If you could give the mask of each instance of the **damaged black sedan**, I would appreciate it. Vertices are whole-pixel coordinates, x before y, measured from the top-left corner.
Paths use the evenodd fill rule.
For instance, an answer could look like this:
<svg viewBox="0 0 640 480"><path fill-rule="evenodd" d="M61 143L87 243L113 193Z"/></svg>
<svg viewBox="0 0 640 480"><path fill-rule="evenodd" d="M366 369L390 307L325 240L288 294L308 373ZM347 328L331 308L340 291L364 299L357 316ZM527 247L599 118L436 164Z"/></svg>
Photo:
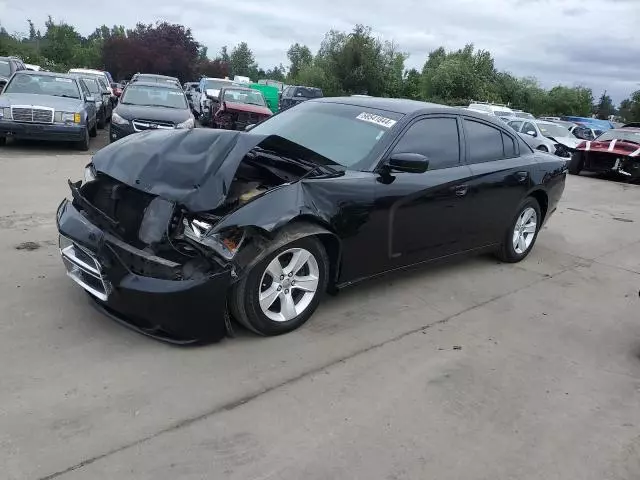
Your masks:
<svg viewBox="0 0 640 480"><path fill-rule="evenodd" d="M103 312L142 333L177 344L220 340L230 331L232 318L261 335L278 335L299 328L313 314L323 294L386 272L463 253L494 251L503 261L518 262L530 253L542 225L554 211L565 187L566 161L532 149L505 125L472 111L406 100L351 97L314 99L274 116L246 132L204 129L153 131L126 138L99 151L86 168L84 181L69 182L72 199L63 201L56 212L61 254L69 276L84 288Z"/></svg>

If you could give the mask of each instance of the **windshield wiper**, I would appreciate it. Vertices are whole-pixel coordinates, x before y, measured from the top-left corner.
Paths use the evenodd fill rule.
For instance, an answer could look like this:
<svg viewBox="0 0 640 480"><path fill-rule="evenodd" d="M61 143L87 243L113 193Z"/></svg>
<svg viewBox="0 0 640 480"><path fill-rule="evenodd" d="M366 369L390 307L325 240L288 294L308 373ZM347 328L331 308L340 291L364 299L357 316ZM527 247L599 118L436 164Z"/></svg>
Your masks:
<svg viewBox="0 0 640 480"><path fill-rule="evenodd" d="M303 166L312 169L303 176L306 176L319 169L323 169L330 174L335 175L342 175L344 172L324 164L318 163L311 161L305 160L301 158L297 157L294 158L286 156L281 155L270 150L265 149L261 147L254 147L254 151L270 155L286 161L297 163Z"/></svg>

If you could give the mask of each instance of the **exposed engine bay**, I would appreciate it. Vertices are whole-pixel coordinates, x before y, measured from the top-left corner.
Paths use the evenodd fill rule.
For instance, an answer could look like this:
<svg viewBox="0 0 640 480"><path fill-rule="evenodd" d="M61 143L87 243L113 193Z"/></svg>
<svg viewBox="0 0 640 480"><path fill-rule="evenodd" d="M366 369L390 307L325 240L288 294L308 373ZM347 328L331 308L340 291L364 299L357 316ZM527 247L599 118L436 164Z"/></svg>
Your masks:
<svg viewBox="0 0 640 480"><path fill-rule="evenodd" d="M175 280L192 278L223 267L233 259L240 246L252 242L251 233L241 229L231 229L215 234L211 233L217 223L226 216L274 188L300 179L315 172L316 166L310 163L285 158L271 151L256 147L246 154L238 166L223 203L213 210L205 212L192 212L178 203L145 192L118 181L103 173L95 173L83 183L70 184L74 199L74 205L94 223L123 243L122 249L127 250L127 245L149 256L150 262L141 262L139 257L128 252L119 251L115 254L135 274ZM172 263L171 268L161 262L153 262L155 258Z"/></svg>

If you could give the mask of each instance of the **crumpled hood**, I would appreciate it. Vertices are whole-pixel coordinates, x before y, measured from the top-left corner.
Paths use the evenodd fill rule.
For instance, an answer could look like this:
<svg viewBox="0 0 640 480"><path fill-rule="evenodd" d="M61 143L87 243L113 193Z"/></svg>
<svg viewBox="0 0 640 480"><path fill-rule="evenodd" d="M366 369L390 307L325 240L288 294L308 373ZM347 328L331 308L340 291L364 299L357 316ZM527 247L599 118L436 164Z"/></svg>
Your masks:
<svg viewBox="0 0 640 480"><path fill-rule="evenodd" d="M561 144L571 149L575 149L583 140L577 138L563 137L547 137L549 138L553 141L557 143Z"/></svg>
<svg viewBox="0 0 640 480"><path fill-rule="evenodd" d="M96 170L132 187L183 205L194 213L215 209L223 203L240 162L249 151L268 137L238 131L206 129L191 129L189 130L168 130L148 131L126 137L105 147L94 155L93 162Z"/></svg>
<svg viewBox="0 0 640 480"><path fill-rule="evenodd" d="M231 110L247 112L270 116L272 115L272 112L265 106L256 105L234 102L225 101L225 105L227 110Z"/></svg>
<svg viewBox="0 0 640 480"><path fill-rule="evenodd" d="M613 139L614 140L598 141L582 141L576 149L583 151L590 151L606 153L610 153L614 155L621 155L635 157L640 156L640 145L632 142L627 142L623 140Z"/></svg>

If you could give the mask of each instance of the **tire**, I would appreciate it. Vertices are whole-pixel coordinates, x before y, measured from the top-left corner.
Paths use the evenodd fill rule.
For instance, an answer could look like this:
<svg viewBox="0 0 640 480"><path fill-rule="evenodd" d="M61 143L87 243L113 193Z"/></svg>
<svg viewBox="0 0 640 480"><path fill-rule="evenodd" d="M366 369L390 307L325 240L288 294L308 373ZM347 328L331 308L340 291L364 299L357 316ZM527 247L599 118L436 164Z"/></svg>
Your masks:
<svg viewBox="0 0 640 480"><path fill-rule="evenodd" d="M97 121L96 119L96 124L95 122L93 126L89 131L89 136L93 138L97 136Z"/></svg>
<svg viewBox="0 0 640 480"><path fill-rule="evenodd" d="M88 151L89 149L90 138L89 137L89 130L85 128L84 133L84 137L82 141L77 142L77 148L82 151Z"/></svg>
<svg viewBox="0 0 640 480"><path fill-rule="evenodd" d="M6 137L0 137L0 146L4 146L6 145L7 141Z"/></svg>
<svg viewBox="0 0 640 480"><path fill-rule="evenodd" d="M538 147L537 150L548 153L549 151L547 147L543 145L542 145Z"/></svg>
<svg viewBox="0 0 640 480"><path fill-rule="evenodd" d="M573 153L568 163L568 170L570 174L575 175L579 175L583 167L584 163L583 157L581 153Z"/></svg>
<svg viewBox="0 0 640 480"><path fill-rule="evenodd" d="M329 267L329 258L321 242L316 237L311 236L284 243L280 242L272 245L272 249L255 264L250 269L233 287L230 293L230 311L237 320L255 333L266 336L273 336L288 333L302 326L314 313L327 287ZM300 262L308 255L306 262L302 263L297 275L290 276L287 271L295 263L294 256L301 254L297 258ZM308 292L295 285L296 279L305 278L309 288L315 288L314 292ZM286 302L294 310L285 312L283 303L287 298L292 303ZM274 272L280 272L285 278L274 278ZM262 293L263 299L264 310L259 301ZM271 296L266 292L272 291ZM302 310L297 313L297 308Z"/></svg>
<svg viewBox="0 0 640 480"><path fill-rule="evenodd" d="M500 260L507 263L516 263L524 259L534 247L542 221L542 217L539 204L535 198L531 197L527 197L521 204L509 225L504 235L502 243L497 255ZM534 211L533 226L533 231L525 231L532 228L531 219L524 223L525 229L520 229L521 220ZM516 230L522 233L516 238ZM514 245L518 239L518 246Z"/></svg>
<svg viewBox="0 0 640 480"><path fill-rule="evenodd" d="M98 116L97 123L97 128L100 129L104 129L106 124L106 111L104 112Z"/></svg>

